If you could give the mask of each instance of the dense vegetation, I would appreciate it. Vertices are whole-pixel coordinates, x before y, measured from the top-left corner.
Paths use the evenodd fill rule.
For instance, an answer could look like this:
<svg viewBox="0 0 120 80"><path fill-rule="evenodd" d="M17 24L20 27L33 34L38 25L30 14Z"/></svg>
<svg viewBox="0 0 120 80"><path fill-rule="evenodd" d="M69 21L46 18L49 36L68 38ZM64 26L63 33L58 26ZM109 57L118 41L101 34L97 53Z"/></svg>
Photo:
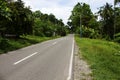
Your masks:
<svg viewBox="0 0 120 80"><path fill-rule="evenodd" d="M77 44L80 48L80 52L78 53L82 54L83 58L90 64L90 68L91 68L93 73L92 74L94 79L92 80L120 80L120 61L119 63L120 59L120 48L119 44L112 42L107 41L98 39L80 38L77 35L75 38L75 39L77 43Z"/></svg>
<svg viewBox="0 0 120 80"><path fill-rule="evenodd" d="M0 38L0 54L5 53L9 52L7 51L12 51L18 49L28 46L32 45L33 44L39 43L44 41L56 38L58 37L44 37L36 36L28 35L26 36L19 36L22 38L13 39L15 38L8 39L10 38Z"/></svg>
<svg viewBox="0 0 120 80"><path fill-rule="evenodd" d="M44 14L40 11L39 10L34 12L30 10L30 7L26 7L23 2L24 1L18 0L17 1L11 0L0 0L0 35L2 38L7 36L14 36L17 38L18 38L22 35L32 35L41 36L45 36L49 37L58 35L65 36L68 31L68 27L63 24L62 19L58 20L53 14ZM68 22L69 28L70 31L81 35L81 37L98 38L104 38L108 40L113 40L119 42L120 40L120 34L119 36L120 28L120 13L119 0L115 0L113 5L106 3L104 6L100 7L98 12L94 14L93 13L91 10L89 5L85 3L79 3L74 6L73 10Z"/></svg>
<svg viewBox="0 0 120 80"><path fill-rule="evenodd" d="M85 38L80 38L76 37L76 41L81 50L81 53L83 56L89 63L93 72L93 76L95 80L119 80L120 78L120 62L119 64L120 58L120 51L119 53L120 47L118 43L117 43L100 40L101 39L115 41L120 43L120 0L114 0L114 5L107 3L98 9L100 10L94 14L91 10L89 5L85 3L77 3L74 7L71 15L68 22L69 27L65 26L62 20L63 19L58 19L52 14L44 14L39 10L34 12L30 10L30 7L25 6L23 1L21 0L13 1L15 0L0 0L0 53L4 53L8 51L17 49L33 44L46 40L53 39L53 36L64 36L69 32L73 33L80 34L81 37L87 37ZM87 38L94 38L93 40L89 39Z"/></svg>
<svg viewBox="0 0 120 80"><path fill-rule="evenodd" d="M92 12L89 5L85 3L80 3L76 4L72 11L72 13L69 19L68 24L70 27L70 31L81 35L77 35L75 38L76 42L80 49L79 50L79 54L81 54L84 60L85 59L88 63L92 71L92 74L93 80L120 80L120 62L119 64L120 58L120 20L120 8L119 3L120 5L120 0L115 0L114 5L110 5L109 3L106 3L104 6L100 7L98 12L94 14ZM81 37L83 38L80 38ZM90 39L91 38L93 39ZM116 42L113 42L114 41ZM116 43L117 42L119 43Z"/></svg>
<svg viewBox="0 0 120 80"><path fill-rule="evenodd" d="M61 19L59 21L53 14L47 15L49 14L44 14L39 11L32 12L30 9L30 7L26 7L23 2L24 1L19 0L15 1L7 0L0 0L0 36L4 37L9 36L16 36L18 39L20 36L21 35L30 35L45 36L52 37L50 36L60 35L65 36L66 34L66 28L64 24Z"/></svg>
<svg viewBox="0 0 120 80"><path fill-rule="evenodd" d="M112 5L108 3L107 2L104 6L100 7L98 12L94 14L92 12L89 5L85 3L79 3L75 5L72 11L72 13L69 19L68 24L70 26L70 30L73 32L78 33L76 34L81 34L81 37L98 38L103 38L107 40L114 40L118 42L120 41L120 34L119 36L120 28L120 11L119 2L120 2L119 0L115 0L114 5Z"/></svg>
<svg viewBox="0 0 120 80"><path fill-rule="evenodd" d="M23 1L21 0L16 0L18 1L12 0L0 0L0 53L3 53L8 51L18 49L27 46L31 44L37 43L42 41L54 38L58 36L65 36L68 31L67 30L67 26L66 28L63 22L62 19L58 19L52 14L44 14L39 11L39 10L34 12L30 10L30 7L27 7L25 6ZM31 39L32 36L32 41Z"/></svg>

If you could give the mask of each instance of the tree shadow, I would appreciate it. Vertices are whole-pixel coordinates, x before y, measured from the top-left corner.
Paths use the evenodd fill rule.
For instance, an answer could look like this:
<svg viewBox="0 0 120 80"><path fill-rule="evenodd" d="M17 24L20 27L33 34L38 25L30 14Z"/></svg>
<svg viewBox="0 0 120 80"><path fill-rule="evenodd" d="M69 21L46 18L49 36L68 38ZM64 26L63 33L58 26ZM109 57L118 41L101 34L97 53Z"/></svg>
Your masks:
<svg viewBox="0 0 120 80"><path fill-rule="evenodd" d="M0 75L0 80L5 80L1 74Z"/></svg>
<svg viewBox="0 0 120 80"><path fill-rule="evenodd" d="M0 41L0 54L4 53L8 53L6 52L11 51L22 48L22 47L29 46L29 45L38 43L39 41L25 38L21 38L20 36L20 38L16 38L12 37L13 38L4 38L1 40Z"/></svg>

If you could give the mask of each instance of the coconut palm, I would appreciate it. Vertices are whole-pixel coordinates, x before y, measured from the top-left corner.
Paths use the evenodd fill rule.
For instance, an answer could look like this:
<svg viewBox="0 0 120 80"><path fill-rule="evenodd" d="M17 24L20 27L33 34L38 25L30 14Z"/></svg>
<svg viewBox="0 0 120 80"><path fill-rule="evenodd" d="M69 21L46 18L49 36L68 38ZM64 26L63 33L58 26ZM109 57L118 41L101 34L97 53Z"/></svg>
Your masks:
<svg viewBox="0 0 120 80"><path fill-rule="evenodd" d="M115 5L117 5L119 2L120 4L120 0L114 0L114 36L116 32L116 18ZM115 35L114 38L115 40Z"/></svg>
<svg viewBox="0 0 120 80"><path fill-rule="evenodd" d="M119 2L120 4L120 0L114 0L114 5L118 4Z"/></svg>
<svg viewBox="0 0 120 80"><path fill-rule="evenodd" d="M107 3L105 4L107 5L102 6L99 11L98 14L100 15L102 24L102 32L103 30L102 34L105 36L107 36L112 39L113 38L114 30L113 32L114 26L113 28L114 21L114 17L113 19L114 13L112 7L113 6Z"/></svg>

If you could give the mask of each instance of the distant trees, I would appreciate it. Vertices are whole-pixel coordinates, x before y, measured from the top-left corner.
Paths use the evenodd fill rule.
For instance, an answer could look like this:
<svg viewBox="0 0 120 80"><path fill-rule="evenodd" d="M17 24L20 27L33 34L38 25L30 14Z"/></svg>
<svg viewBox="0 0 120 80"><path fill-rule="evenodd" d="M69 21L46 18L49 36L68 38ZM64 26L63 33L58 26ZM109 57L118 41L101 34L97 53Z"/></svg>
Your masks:
<svg viewBox="0 0 120 80"><path fill-rule="evenodd" d="M29 8L24 6L24 4L21 0L17 0L19 1L9 3L9 6L12 11L11 13L11 17L12 21L9 22L7 26L8 26L7 29L6 33L12 34L16 34L17 38L18 37L21 35L26 34L24 35L28 34L32 34L32 27L33 23L32 12Z"/></svg>
<svg viewBox="0 0 120 80"><path fill-rule="evenodd" d="M53 14L47 15L49 14L44 14L39 11L32 12L30 9L30 7L26 7L23 2L22 0L16 0L18 1L10 0L0 0L0 36L5 37L6 35L7 34L14 35L18 38L21 36L19 35L24 35L33 34L39 36L49 36L47 37L58 35L63 35L64 32L66 35L66 31L64 27L65 26L63 22L61 21L63 20L58 20Z"/></svg>
<svg viewBox="0 0 120 80"><path fill-rule="evenodd" d="M120 3L120 0L114 0L114 4L116 5L116 4Z"/></svg>
<svg viewBox="0 0 120 80"><path fill-rule="evenodd" d="M107 4L100 8L100 10L98 12L98 13L101 18L100 23L101 21L101 31L102 35L103 35L111 39L113 39L114 33L114 11L112 7L112 5L110 5L107 3L105 3Z"/></svg>
<svg viewBox="0 0 120 80"><path fill-rule="evenodd" d="M92 12L89 5L85 3L77 3L74 7L72 11L72 13L69 19L68 24L70 27L71 31L75 32L76 33L80 34L80 32L82 32L82 36L84 37L95 38L104 38L108 40L112 40L116 38L118 39L117 37L119 36L119 40L120 42L120 35L119 35L120 31L120 10L119 3L120 5L120 0L114 0L114 6L109 4L110 3L107 3L101 7L100 7L98 12L94 14ZM80 26L81 25L83 26Z"/></svg>
<svg viewBox="0 0 120 80"><path fill-rule="evenodd" d="M115 33L120 33L120 8L118 7L116 7L115 10L115 20L116 18L115 23Z"/></svg>
<svg viewBox="0 0 120 80"><path fill-rule="evenodd" d="M63 36L66 35L66 29L64 25L64 24L61 19L59 21L53 14L47 15L49 14L44 14L39 11L35 11L33 14L33 15L35 18L34 29L34 33L35 35L44 36L48 36L48 37L52 36L59 35Z"/></svg>
<svg viewBox="0 0 120 80"><path fill-rule="evenodd" d="M0 14L1 18L0 16L1 19L0 24L1 27L0 28L2 37L3 36L5 36L5 34L13 34L17 36L15 37L19 37L20 35L27 34L31 34L32 32L33 19L32 18L32 12L29 8L24 6L24 3L20 0L19 0L15 2L9 2L9 3L6 1L1 1L2 6L1 4L0 8L1 6L0 11L1 11Z"/></svg>
<svg viewBox="0 0 120 80"><path fill-rule="evenodd" d="M10 16L11 16L10 12L11 14L11 10L9 9L7 1L3 0L0 0L0 35L3 36L4 36L4 35L6 28L5 26L7 25L6 22L11 20Z"/></svg>
<svg viewBox="0 0 120 80"><path fill-rule="evenodd" d="M101 26L100 24L101 28L101 32L104 38L105 36L106 38L107 39L112 40L116 38L118 38L114 36L120 32L120 7L119 6L115 6L115 5L119 4L120 1L119 0L115 0L114 4L114 7L111 5L107 3L105 4L107 5L102 6L98 12L99 16L101 17L100 22Z"/></svg>
<svg viewBox="0 0 120 80"><path fill-rule="evenodd" d="M120 44L120 0L114 0L114 41L119 42ZM118 5L119 5L119 6L118 7Z"/></svg>
<svg viewBox="0 0 120 80"><path fill-rule="evenodd" d="M72 14L69 19L70 21L68 23L69 26L71 26L71 29L73 32L80 33L80 27L81 27L82 31L81 29L82 35L84 37L91 37L91 34L95 33L97 33L90 30L95 29L97 30L98 23L95 16L94 15L91 10L89 5L85 3L77 3L73 9L72 12ZM89 30L86 34L86 30L85 29ZM81 24L82 26L80 26Z"/></svg>

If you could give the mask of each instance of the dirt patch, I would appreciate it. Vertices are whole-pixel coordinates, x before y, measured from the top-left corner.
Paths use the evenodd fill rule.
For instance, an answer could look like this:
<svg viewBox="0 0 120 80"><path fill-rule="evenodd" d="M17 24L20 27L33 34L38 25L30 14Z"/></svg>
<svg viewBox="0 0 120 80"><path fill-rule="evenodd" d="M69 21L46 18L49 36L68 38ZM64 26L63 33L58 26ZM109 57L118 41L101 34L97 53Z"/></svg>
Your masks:
<svg viewBox="0 0 120 80"><path fill-rule="evenodd" d="M74 61L73 72L74 70L73 74L74 80L92 80L91 73L92 73L90 68L89 67L89 66L86 61L84 61L81 55L82 54L77 54L79 53L79 49L77 45L75 43L75 48Z"/></svg>

